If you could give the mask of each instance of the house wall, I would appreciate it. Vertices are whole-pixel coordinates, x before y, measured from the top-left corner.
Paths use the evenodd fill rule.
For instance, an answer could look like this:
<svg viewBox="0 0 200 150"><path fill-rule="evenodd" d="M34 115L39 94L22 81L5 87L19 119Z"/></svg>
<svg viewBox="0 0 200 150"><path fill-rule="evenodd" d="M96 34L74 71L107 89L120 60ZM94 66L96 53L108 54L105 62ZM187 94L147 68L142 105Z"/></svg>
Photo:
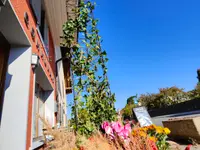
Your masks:
<svg viewBox="0 0 200 150"><path fill-rule="evenodd" d="M48 122L48 124L49 122L51 126L55 126L54 110L55 104L54 95L54 91L48 91L48 96L45 102L45 118Z"/></svg>
<svg viewBox="0 0 200 150"><path fill-rule="evenodd" d="M15 44L13 45L18 45L18 47L12 47L11 54L9 60L9 73L13 75L9 86L8 86L10 74L6 75L6 84L7 86L5 92L5 102L3 108L2 122L0 132L0 149L13 150L27 150L31 149L32 141L32 116L33 102L35 82L34 71L31 66L31 54L34 53L38 55L40 59L40 63L51 86L52 90L49 96L46 101L45 105L45 109L46 117L51 123L53 127L55 125L54 110L54 104L56 97L56 91L55 68L55 52L56 54L56 60L61 58L60 47L54 45L53 39L58 39L59 37L54 37L49 36L50 46L49 44L50 51L50 55L52 58L48 59L46 53L39 35L35 19L33 13L29 4L29 0L10 0L6 2L11 5L13 16L17 18L17 21L13 23L7 23L14 20L9 17L5 18L5 22L0 23L0 29L7 28L3 32L3 34L8 33L7 29L10 30L8 34ZM59 101L62 105L62 108L66 108L66 101L65 86L63 69L62 60L58 64L58 71L59 93L60 97ZM27 13L29 17L29 26L26 25L24 19L24 14ZM34 29L35 33L35 39L32 39L31 33L31 29ZM31 45L31 47L21 46L23 45ZM39 49L35 46L39 43ZM13 144L10 144L10 141L13 141ZM5 7L6 10L11 8ZM6 11L6 14L3 16L8 16ZM2 9L0 13L2 14ZM15 126L17 123L17 127Z"/></svg>
<svg viewBox="0 0 200 150"><path fill-rule="evenodd" d="M8 71L6 76L5 91L3 110L2 117L0 135L0 149L3 150L24 150L26 147L26 139L27 123L27 119L29 100L29 92L31 61L31 47L12 47L10 51L10 54L8 64ZM14 144L11 144L11 140L13 142L14 140ZM23 82L18 82L22 80L23 78Z"/></svg>
<svg viewBox="0 0 200 150"><path fill-rule="evenodd" d="M4 20L0 24L0 31L4 36L7 40L11 46L11 50L9 55L8 70L6 77L6 82L4 94L4 99L2 116L0 132L0 149L12 150L13 149L18 150L25 149L26 145L27 120L29 95L29 88L31 73L30 75L31 65L31 53L32 49L30 48L31 43L20 22L18 17L16 15L12 5L11 6L8 0L5 7L1 7L0 20ZM15 141L16 143L10 145L10 141ZM23 78L23 82L19 83ZM19 125L19 127L15 125Z"/></svg>
<svg viewBox="0 0 200 150"><path fill-rule="evenodd" d="M53 89L55 89L55 78L53 70L49 62L49 60L47 56L38 32L37 29L36 21L35 21L33 13L28 0L10 0L9 2L13 8L16 15L25 33L28 37L28 38L31 43L32 49L32 53L34 53L38 55L40 59L40 63L45 72L46 75ZM26 140L23 141L22 139L19 139L26 143L26 148L19 149L19 150L26 149L26 150L30 149L32 140L32 115L34 91L34 74L33 70L30 70L29 68L29 75L30 79L29 82L30 86L28 87L27 87L29 95L29 100L28 104L29 104L28 108L28 112L26 113L27 117L27 118L26 122L24 122L27 126L27 127L23 129L28 129L23 133L26 133ZM29 18L29 24L27 27L24 20L24 16L25 12L28 14ZM35 31L36 37L35 35L35 40L32 39L31 34L31 29L34 29ZM37 41L40 46L40 48L37 48L36 46L37 42L36 44ZM51 100L55 100L55 95L54 93L54 98ZM12 149L16 149L17 150L18 149L14 148Z"/></svg>
<svg viewBox="0 0 200 150"><path fill-rule="evenodd" d="M65 85L64 74L63 69L63 65L62 61L59 61L57 64L57 74L58 72L57 80L58 84L57 82L58 88L57 86L58 90L59 102L61 106L62 110L64 107L65 111L66 112L67 112L66 108L66 104L67 98L66 100ZM60 59L62 57L61 55L61 51L59 46L55 46L55 50L56 60ZM60 109L60 115L62 115L63 119L63 124L65 127L66 123L66 114L62 114Z"/></svg>
<svg viewBox="0 0 200 150"><path fill-rule="evenodd" d="M34 16L29 3L27 0L10 0L11 3L17 16L18 17L21 24L28 37L31 42L32 48L32 53L35 53L39 56L41 65L43 66L44 70L47 75L47 77L54 88L55 88L55 77L51 66L48 60L49 60L47 56L38 32L37 29L36 20L35 22ZM27 27L24 20L24 15L26 11L29 17L29 27ZM34 41L31 36L31 31L32 28L35 30L36 36ZM37 43L35 42L38 41L39 46L40 44L40 48L39 50L36 46Z"/></svg>

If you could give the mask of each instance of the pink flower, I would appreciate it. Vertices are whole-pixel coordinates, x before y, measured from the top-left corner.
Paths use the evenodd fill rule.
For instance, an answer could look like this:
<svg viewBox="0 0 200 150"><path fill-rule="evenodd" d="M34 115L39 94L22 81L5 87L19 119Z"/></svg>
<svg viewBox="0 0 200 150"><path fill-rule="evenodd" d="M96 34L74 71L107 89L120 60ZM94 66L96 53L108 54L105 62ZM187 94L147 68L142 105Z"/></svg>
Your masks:
<svg viewBox="0 0 200 150"><path fill-rule="evenodd" d="M120 136L124 139L128 138L129 132L130 131L126 129L122 129L120 133L118 133L118 136Z"/></svg>
<svg viewBox="0 0 200 150"><path fill-rule="evenodd" d="M131 125L129 123L125 125L124 128L124 129L129 131L130 133L131 131Z"/></svg>
<svg viewBox="0 0 200 150"><path fill-rule="evenodd" d="M111 127L110 126L106 126L105 129L106 134L110 135L113 134L113 131Z"/></svg>
<svg viewBox="0 0 200 150"><path fill-rule="evenodd" d="M104 121L106 122L103 122L101 126L102 128L103 129L104 129L106 134L110 136L111 139L115 138L114 134L116 134L121 137L121 138L125 140L128 139L129 134L131 131L131 125L128 123L124 126L121 125L120 122L116 121L118 122L113 122L110 124L111 123Z"/></svg>
<svg viewBox="0 0 200 150"><path fill-rule="evenodd" d="M114 131L117 133L121 132L121 131L123 128L119 122L112 122L111 125Z"/></svg>
<svg viewBox="0 0 200 150"><path fill-rule="evenodd" d="M121 130L118 134L118 136L122 137L123 139L127 139L129 135L129 134L131 131L131 127L129 123L127 124L123 127L122 128Z"/></svg>
<svg viewBox="0 0 200 150"><path fill-rule="evenodd" d="M104 131L106 127L111 125L108 123L110 122L104 121L101 126L103 130L104 128Z"/></svg>

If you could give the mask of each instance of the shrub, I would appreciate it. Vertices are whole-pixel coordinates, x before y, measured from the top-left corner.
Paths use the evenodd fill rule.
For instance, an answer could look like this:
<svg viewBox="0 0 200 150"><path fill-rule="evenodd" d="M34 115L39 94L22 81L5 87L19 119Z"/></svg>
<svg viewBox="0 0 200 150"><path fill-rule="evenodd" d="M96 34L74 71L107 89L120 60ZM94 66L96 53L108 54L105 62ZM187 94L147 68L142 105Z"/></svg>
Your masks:
<svg viewBox="0 0 200 150"><path fill-rule="evenodd" d="M140 103L145 106L149 109L161 108L165 107L179 103L183 102L190 99L189 94L186 92L184 92L184 89L179 88L175 86L168 88L161 88L159 89L159 93L155 94L142 94L139 99Z"/></svg>

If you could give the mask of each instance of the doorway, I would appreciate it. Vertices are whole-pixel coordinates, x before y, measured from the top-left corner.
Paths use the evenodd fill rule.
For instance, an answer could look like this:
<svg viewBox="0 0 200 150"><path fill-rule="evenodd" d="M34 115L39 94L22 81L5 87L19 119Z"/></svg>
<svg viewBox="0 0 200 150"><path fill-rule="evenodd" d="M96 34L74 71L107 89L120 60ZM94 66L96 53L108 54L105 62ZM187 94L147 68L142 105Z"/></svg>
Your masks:
<svg viewBox="0 0 200 150"><path fill-rule="evenodd" d="M40 117L44 119L45 119L45 92L38 83L36 83L35 88L35 93L33 109L33 133L32 131L33 140L35 141L39 139L43 136L43 123L41 119L40 118Z"/></svg>
<svg viewBox="0 0 200 150"><path fill-rule="evenodd" d="M1 32L0 33L0 124L1 122L2 113L3 105L4 89L6 75L8 63L9 52L10 50L10 46L8 42L5 38Z"/></svg>

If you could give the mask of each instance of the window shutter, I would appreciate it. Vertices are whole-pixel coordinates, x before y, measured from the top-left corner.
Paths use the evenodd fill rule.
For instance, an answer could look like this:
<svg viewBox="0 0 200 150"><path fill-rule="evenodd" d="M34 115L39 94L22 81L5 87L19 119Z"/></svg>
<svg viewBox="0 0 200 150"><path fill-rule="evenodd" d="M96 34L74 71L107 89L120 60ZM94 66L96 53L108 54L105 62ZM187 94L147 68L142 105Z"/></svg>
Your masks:
<svg viewBox="0 0 200 150"><path fill-rule="evenodd" d="M33 12L34 14L38 25L40 25L41 21L41 9L42 5L41 0L30 0L30 4L33 10Z"/></svg>

